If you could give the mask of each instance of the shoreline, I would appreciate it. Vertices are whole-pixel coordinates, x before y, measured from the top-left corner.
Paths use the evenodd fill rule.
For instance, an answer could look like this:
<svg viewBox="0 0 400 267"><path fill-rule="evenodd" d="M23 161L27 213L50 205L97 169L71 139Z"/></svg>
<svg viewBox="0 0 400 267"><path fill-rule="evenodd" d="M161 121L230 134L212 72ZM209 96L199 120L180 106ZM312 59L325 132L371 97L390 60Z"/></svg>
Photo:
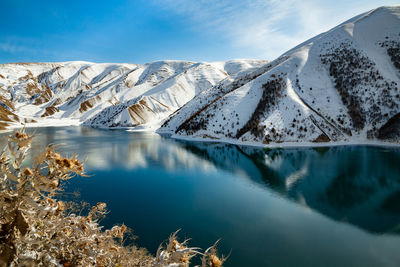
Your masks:
<svg viewBox="0 0 400 267"><path fill-rule="evenodd" d="M10 132L16 129L25 128L61 127L75 126L76 127L85 127L103 130L121 130L129 132L144 132L153 133L165 137L178 140L194 142L215 143L219 143L264 148L297 148L301 147L305 148L320 147L353 146L368 146L377 147L400 148L400 143L396 143L373 140L362 140L358 141L354 140L347 141L319 143L307 142L288 142L264 144L256 142L242 141L227 139L217 139L197 137L183 136L165 133L158 133L157 129L141 127L140 128L132 127L96 127L83 124L77 120L71 120L47 119L43 121L35 123L29 123L22 125L10 125L4 130L0 131L0 134Z"/></svg>
<svg viewBox="0 0 400 267"><path fill-rule="evenodd" d="M380 141L359 141L361 142L351 141L329 142L324 143L302 142L286 142L278 143L262 144L255 142L246 142L234 140L224 139L216 139L195 137L183 136L169 135L169 139L170 138L178 140L196 142L219 143L229 144L263 148L297 148L301 147L305 148L320 147L326 147L349 146L364 146L379 147L396 148L400 148L400 143L395 143ZM164 136L168 136L168 134L162 133L158 133L159 135Z"/></svg>

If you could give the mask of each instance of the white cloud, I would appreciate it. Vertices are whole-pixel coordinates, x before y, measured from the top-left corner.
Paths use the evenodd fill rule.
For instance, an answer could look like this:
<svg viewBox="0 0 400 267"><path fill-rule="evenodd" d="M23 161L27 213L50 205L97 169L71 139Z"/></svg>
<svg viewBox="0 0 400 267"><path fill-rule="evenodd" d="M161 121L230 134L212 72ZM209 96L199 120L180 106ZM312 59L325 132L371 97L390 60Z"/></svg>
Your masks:
<svg viewBox="0 0 400 267"><path fill-rule="evenodd" d="M57 57L59 58L65 56L66 52L55 51L46 49L45 42L32 38L28 38L11 36L0 41L0 52L4 52L4 53L9 55L18 60L25 60L25 58L29 60L33 57L40 56L42 59L44 56ZM72 53L71 50L67 52Z"/></svg>
<svg viewBox="0 0 400 267"><path fill-rule="evenodd" d="M1 42L0 43L0 50L7 53L11 54L22 53L32 53L37 52L33 47L26 44L27 42L28 41L23 39L19 40L15 38L8 38L8 39Z"/></svg>
<svg viewBox="0 0 400 267"><path fill-rule="evenodd" d="M394 4L395 1L387 0L358 0L349 2L342 0L332 1L302 0L244 0L240 1L226 0L153 0L156 5L184 17L195 30L224 38L230 42L233 49L249 52L244 54L260 58L274 59L280 54L302 42L360 13L384 4Z"/></svg>
<svg viewBox="0 0 400 267"><path fill-rule="evenodd" d="M7 42L3 43L0 43L0 50L5 51L3 52L14 53L19 50L19 47L14 45Z"/></svg>

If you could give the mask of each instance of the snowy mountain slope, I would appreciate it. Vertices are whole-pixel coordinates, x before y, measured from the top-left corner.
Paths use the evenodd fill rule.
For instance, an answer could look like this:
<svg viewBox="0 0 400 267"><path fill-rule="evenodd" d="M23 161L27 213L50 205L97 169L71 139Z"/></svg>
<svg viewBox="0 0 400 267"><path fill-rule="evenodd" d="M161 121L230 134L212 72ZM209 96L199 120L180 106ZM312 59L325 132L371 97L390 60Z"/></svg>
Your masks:
<svg viewBox="0 0 400 267"><path fill-rule="evenodd" d="M224 79L229 80L234 78L238 74L262 66L267 61L257 60L239 60L235 61L211 63L199 63L183 61L160 61L142 65L134 64L122 64L79 62L49 63L24 63L4 64L0 65L0 104L2 108L0 120L4 128L12 124L17 125L36 121L40 124L83 124L99 127L115 127L154 126L203 90L214 85Z"/></svg>
<svg viewBox="0 0 400 267"><path fill-rule="evenodd" d="M270 63L245 75L240 75L232 82L226 81L202 92L171 116L157 132L170 134L178 138L200 138L257 143L306 142L322 142L335 141L364 142L371 139L379 139L400 142L400 135L398 130L400 106L400 6L382 7L360 15L296 47Z"/></svg>
<svg viewBox="0 0 400 267"><path fill-rule="evenodd" d="M129 101L108 107L85 123L94 126L104 126L108 127L119 126L125 127L139 125L148 122L153 123L163 119L191 99L201 91L214 85L221 80L226 78L227 74L223 70L217 69L207 64L194 64L180 73L170 77L164 82L151 87L140 95L130 93ZM120 94L122 99L126 99L126 94Z"/></svg>

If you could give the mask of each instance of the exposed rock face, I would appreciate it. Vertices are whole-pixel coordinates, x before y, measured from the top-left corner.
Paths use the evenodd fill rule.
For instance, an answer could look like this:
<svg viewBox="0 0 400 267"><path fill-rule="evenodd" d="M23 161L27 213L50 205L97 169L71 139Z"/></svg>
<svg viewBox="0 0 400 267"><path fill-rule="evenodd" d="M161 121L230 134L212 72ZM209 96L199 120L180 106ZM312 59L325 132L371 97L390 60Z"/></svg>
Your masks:
<svg viewBox="0 0 400 267"><path fill-rule="evenodd" d="M396 114L396 115L389 119L390 120L386 123L379 129L378 134L378 138L382 140L400 143L400 113Z"/></svg>

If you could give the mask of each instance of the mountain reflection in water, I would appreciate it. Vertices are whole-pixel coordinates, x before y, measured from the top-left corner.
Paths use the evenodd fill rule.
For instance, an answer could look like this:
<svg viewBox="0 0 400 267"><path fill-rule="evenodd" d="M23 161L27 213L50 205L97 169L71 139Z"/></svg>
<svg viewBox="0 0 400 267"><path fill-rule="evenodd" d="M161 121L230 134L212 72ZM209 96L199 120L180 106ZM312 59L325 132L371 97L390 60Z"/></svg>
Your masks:
<svg viewBox="0 0 400 267"><path fill-rule="evenodd" d="M221 249L226 255L232 248L232 254L226 266L396 266L399 261L400 185L400 148L392 148L356 146L345 146L325 148L300 148L268 149L216 143L189 142L173 140L149 133L103 130L82 127L30 128L37 136L34 140L31 153L35 154L49 143L62 144L60 150L67 154L78 153L81 159L86 159L86 171L93 179L72 179L66 191L81 190L81 200L93 203L104 201L109 205L111 212L103 222L107 228L116 223L125 222L139 237L138 244L147 248L154 254L161 241L178 228L182 228L181 237L192 237L194 246L206 247L222 237ZM6 134L1 134L0 147L6 144Z"/></svg>
<svg viewBox="0 0 400 267"><path fill-rule="evenodd" d="M200 169L204 171L220 168L252 180L259 185L270 188L282 196L337 220L351 223L371 232L386 233L400 233L400 209L400 149L394 148L355 146L339 146L333 147L268 149L217 143L188 142L169 139L150 133L132 133L120 131L115 136L114 131L100 130L83 127L67 127L65 128L39 128L32 131L37 136L32 146L32 153L35 154L48 143L60 144L63 151L70 154L79 151L80 157L86 160L85 166L88 171L109 169L119 167L130 169L152 166L158 166L165 169ZM7 138L1 138L0 147L4 147ZM79 138L77 143L74 137Z"/></svg>
<svg viewBox="0 0 400 267"><path fill-rule="evenodd" d="M216 166L227 170L244 174L250 179L277 192L282 196L337 220L351 223L371 232L385 233L389 232L400 233L400 149L376 147L354 146L345 146L306 148L264 149L224 144L209 144L193 143L185 143L185 148L202 158L206 158Z"/></svg>

